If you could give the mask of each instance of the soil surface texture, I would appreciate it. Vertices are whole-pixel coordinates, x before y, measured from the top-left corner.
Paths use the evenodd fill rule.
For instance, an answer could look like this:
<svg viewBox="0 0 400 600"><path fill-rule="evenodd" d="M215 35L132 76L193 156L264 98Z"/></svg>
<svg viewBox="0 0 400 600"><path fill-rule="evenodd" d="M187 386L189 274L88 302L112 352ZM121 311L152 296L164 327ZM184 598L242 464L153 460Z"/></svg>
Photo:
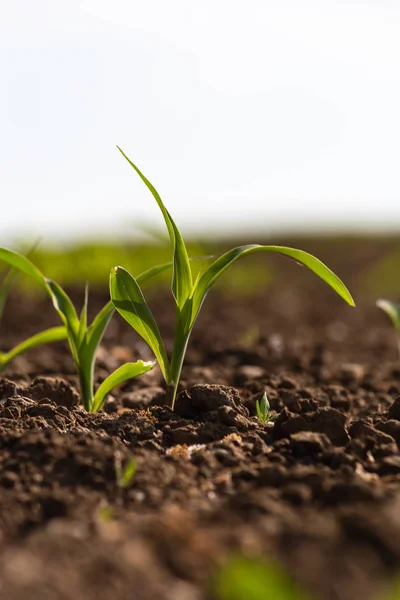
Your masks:
<svg viewBox="0 0 400 600"><path fill-rule="evenodd" d="M367 272L391 249L379 243L341 242L301 244L303 248L317 253L345 282L356 297L357 309L349 307L309 271L281 258L272 260L276 276L267 287L228 298L221 286L209 294L191 338L174 413L164 405L165 394L159 368L119 387L109 398L102 413L88 415L79 404L77 380L66 343L38 348L12 362L0 380L0 598L6 600L218 600L213 589L213 577L233 554L276 561L316 600L374 599L400 568L400 363L395 335L386 317L373 304L381 294L370 285ZM17 292L9 298L2 325L1 349L7 349L35 331L59 323L48 299ZM152 358L149 350L119 316L114 316L99 352L96 368L96 383L125 361ZM174 311L168 290L152 290L150 302L170 351L173 337ZM256 415L255 404L266 390L276 422L262 425ZM132 486L121 487L120 476L133 455L137 462ZM108 298L105 290L90 292L90 311L94 314ZM81 304L83 293L72 289L72 298Z"/></svg>

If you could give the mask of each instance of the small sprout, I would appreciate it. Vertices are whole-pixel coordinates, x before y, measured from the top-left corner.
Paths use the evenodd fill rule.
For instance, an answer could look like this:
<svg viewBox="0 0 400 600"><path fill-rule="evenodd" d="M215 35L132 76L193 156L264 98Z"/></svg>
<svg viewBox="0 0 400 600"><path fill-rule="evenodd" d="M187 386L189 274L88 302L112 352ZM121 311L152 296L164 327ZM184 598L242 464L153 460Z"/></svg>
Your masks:
<svg viewBox="0 0 400 600"><path fill-rule="evenodd" d="M399 355L400 355L400 304L384 299L380 299L376 301L376 306L382 310L387 314L391 321L394 327L397 334L397 339Z"/></svg>
<svg viewBox="0 0 400 600"><path fill-rule="evenodd" d="M111 522L114 520L115 516L115 512L114 510L111 506L107 505L103 505L99 507L98 512L98 516L99 520L106 523Z"/></svg>
<svg viewBox="0 0 400 600"><path fill-rule="evenodd" d="M117 484L119 488L123 489L127 489L132 485L134 476L135 475L137 463L135 458L131 457L122 467L120 456L116 457L116 464L115 462L117 477Z"/></svg>
<svg viewBox="0 0 400 600"><path fill-rule="evenodd" d="M275 420L276 420L277 416L271 415L270 410L270 404L268 400L266 392L265 391L260 401L256 400L256 407L257 415L259 420L262 424L266 424Z"/></svg>
<svg viewBox="0 0 400 600"><path fill-rule="evenodd" d="M258 343L260 339L260 329L258 325L250 325L244 332L240 337L239 341L243 346L247 348L252 346Z"/></svg>

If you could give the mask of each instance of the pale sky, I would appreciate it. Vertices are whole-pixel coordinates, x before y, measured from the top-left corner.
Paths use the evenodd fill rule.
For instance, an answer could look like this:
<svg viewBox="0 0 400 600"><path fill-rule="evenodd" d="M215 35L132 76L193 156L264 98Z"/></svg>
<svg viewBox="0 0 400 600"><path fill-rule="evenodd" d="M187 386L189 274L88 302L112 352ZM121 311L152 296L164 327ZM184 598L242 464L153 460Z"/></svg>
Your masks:
<svg viewBox="0 0 400 600"><path fill-rule="evenodd" d="M0 0L0 163L1 241L27 230L49 239L90 234L122 235L145 223L163 226L156 205L140 181L114 147L119 144L157 188L183 232L224 232L253 225L267 236L283 230L323 227L346 228L384 226L400 229L400 2L396 0L228 0L106 0Z"/></svg>

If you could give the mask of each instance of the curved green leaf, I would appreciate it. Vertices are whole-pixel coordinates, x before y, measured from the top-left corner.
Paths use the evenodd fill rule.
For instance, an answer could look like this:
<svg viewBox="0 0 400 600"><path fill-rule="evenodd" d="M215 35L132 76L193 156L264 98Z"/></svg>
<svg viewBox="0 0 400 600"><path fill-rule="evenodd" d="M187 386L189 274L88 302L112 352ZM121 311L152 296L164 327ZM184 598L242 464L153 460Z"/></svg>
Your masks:
<svg viewBox="0 0 400 600"><path fill-rule="evenodd" d="M8 272L4 279L0 288L0 319L1 319L6 301L8 293L16 275L14 268L11 268Z"/></svg>
<svg viewBox="0 0 400 600"><path fill-rule="evenodd" d="M40 285L45 288L47 288L46 281L44 275L40 271L27 257L20 254L16 252L9 250L5 248L0 248L0 260L2 260L14 267L20 271L31 277Z"/></svg>
<svg viewBox="0 0 400 600"><path fill-rule="evenodd" d="M88 300L89 290L88 283L86 283L85 288L84 302L79 319L79 327L77 337L77 346L79 347L86 335L87 329L87 314Z"/></svg>
<svg viewBox="0 0 400 600"><path fill-rule="evenodd" d="M65 340L67 337L67 331L65 327L62 326L50 328L32 336L21 343L6 353L0 353L0 370L8 364L17 356L34 348L44 344Z"/></svg>
<svg viewBox="0 0 400 600"><path fill-rule="evenodd" d="M117 484L119 488L123 489L127 489L132 485L134 476L136 471L137 462L135 458L131 457L128 461L123 468L120 464L116 463L117 477Z"/></svg>
<svg viewBox="0 0 400 600"><path fill-rule="evenodd" d="M306 266L329 285L351 306L355 306L354 301L349 291L343 283L327 266L314 256L306 252L288 247L268 245L266 246L254 244L255 245L246 245L235 248L227 252L211 264L201 277L193 294L192 325L208 292L212 286L219 278L236 260L250 254L261 252L272 252L282 254L287 256Z"/></svg>
<svg viewBox="0 0 400 600"><path fill-rule="evenodd" d="M115 309L111 299L99 312L96 316L91 324L87 329L87 335L86 335L88 346L92 347L95 350L101 341L105 330L107 326L110 321Z"/></svg>
<svg viewBox="0 0 400 600"><path fill-rule="evenodd" d="M161 273L167 269L171 267L173 267L173 262L170 261L170 262L159 265L157 265L143 272L135 277L137 283L141 284L147 281L153 277Z"/></svg>
<svg viewBox="0 0 400 600"><path fill-rule="evenodd" d="M103 381L96 392L91 410L91 412L97 412L103 407L105 399L108 393L118 385L123 382L143 374L151 370L155 366L156 362L145 362L141 360L137 360L139 361L127 363L118 368Z"/></svg>
<svg viewBox="0 0 400 600"><path fill-rule="evenodd" d="M80 321L77 315L75 308L66 292L54 281L46 279L47 288L55 308L66 327L68 332L68 339L75 359L77 362L77 357L79 345L79 337Z"/></svg>
<svg viewBox="0 0 400 600"><path fill-rule="evenodd" d="M147 304L139 286L136 280L128 271L121 267L114 267L111 272L110 277L110 295L115 308L119 313L145 341L149 346L153 352L160 366L164 377L167 382L170 380L169 363L161 336L152 313Z"/></svg>
<svg viewBox="0 0 400 600"><path fill-rule="evenodd" d="M190 295L192 290L192 275L187 250L180 232L164 204L159 194L155 188L139 169L126 155L117 145L117 148L130 165L136 172L145 184L155 199L163 215L168 231L173 249L174 271L172 285L172 290L177 304L181 309L185 302Z"/></svg>
<svg viewBox="0 0 400 600"><path fill-rule="evenodd" d="M387 300L383 299L379 299L376 303L376 306L383 310L387 314L391 320L396 330L400 332L400 304Z"/></svg>

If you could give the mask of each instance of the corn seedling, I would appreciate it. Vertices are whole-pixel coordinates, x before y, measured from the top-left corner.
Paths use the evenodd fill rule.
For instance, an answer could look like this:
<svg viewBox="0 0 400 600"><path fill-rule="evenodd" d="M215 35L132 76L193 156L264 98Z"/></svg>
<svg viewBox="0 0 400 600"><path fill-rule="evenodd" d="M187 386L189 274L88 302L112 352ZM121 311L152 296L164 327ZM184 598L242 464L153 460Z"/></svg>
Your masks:
<svg viewBox="0 0 400 600"><path fill-rule="evenodd" d="M140 375L154 368L154 362L145 362L141 360L124 364L106 378L94 394L94 368L96 352L114 312L113 302L109 301L100 311L88 327L87 320L88 293L86 288L84 305L79 317L71 300L64 290L55 282L46 278L28 258L20 254L4 248L0 248L0 259L8 263L14 268L31 277L48 293L57 312L63 322L63 326L49 330L35 336L43 342L67 338L78 375L83 406L87 411L96 412L102 408L107 394L119 384L127 380ZM136 280L142 283L169 267L172 263L169 263L153 267L138 276ZM32 341L28 341L23 344L32 346Z"/></svg>
<svg viewBox="0 0 400 600"><path fill-rule="evenodd" d="M145 300L137 278L133 277L127 270L119 266L113 268L110 277L110 290L111 298L117 311L125 319L150 347L157 360L166 383L169 404L173 408L187 346L191 332L206 296L213 285L228 268L241 257L260 252L270 252L283 254L306 266L332 287L349 305L354 306L354 302L348 290L339 278L318 259L303 251L287 247L255 244L239 246L225 253L194 278L192 272L186 246L179 230L161 199L159 193L133 162L118 148L124 157L146 185L160 208L168 231L173 251L173 266L172 289L176 307L176 325L172 355L168 357L157 325L152 313Z"/></svg>
<svg viewBox="0 0 400 600"><path fill-rule="evenodd" d="M270 404L268 400L266 392L265 391L260 401L256 400L256 410L259 421L263 424L266 424L275 420L276 420L277 416L271 415L270 410Z"/></svg>
<svg viewBox="0 0 400 600"><path fill-rule="evenodd" d="M392 322L396 332L399 355L400 355L400 304L384 299L380 299L376 302L376 306L385 312L389 317Z"/></svg>

